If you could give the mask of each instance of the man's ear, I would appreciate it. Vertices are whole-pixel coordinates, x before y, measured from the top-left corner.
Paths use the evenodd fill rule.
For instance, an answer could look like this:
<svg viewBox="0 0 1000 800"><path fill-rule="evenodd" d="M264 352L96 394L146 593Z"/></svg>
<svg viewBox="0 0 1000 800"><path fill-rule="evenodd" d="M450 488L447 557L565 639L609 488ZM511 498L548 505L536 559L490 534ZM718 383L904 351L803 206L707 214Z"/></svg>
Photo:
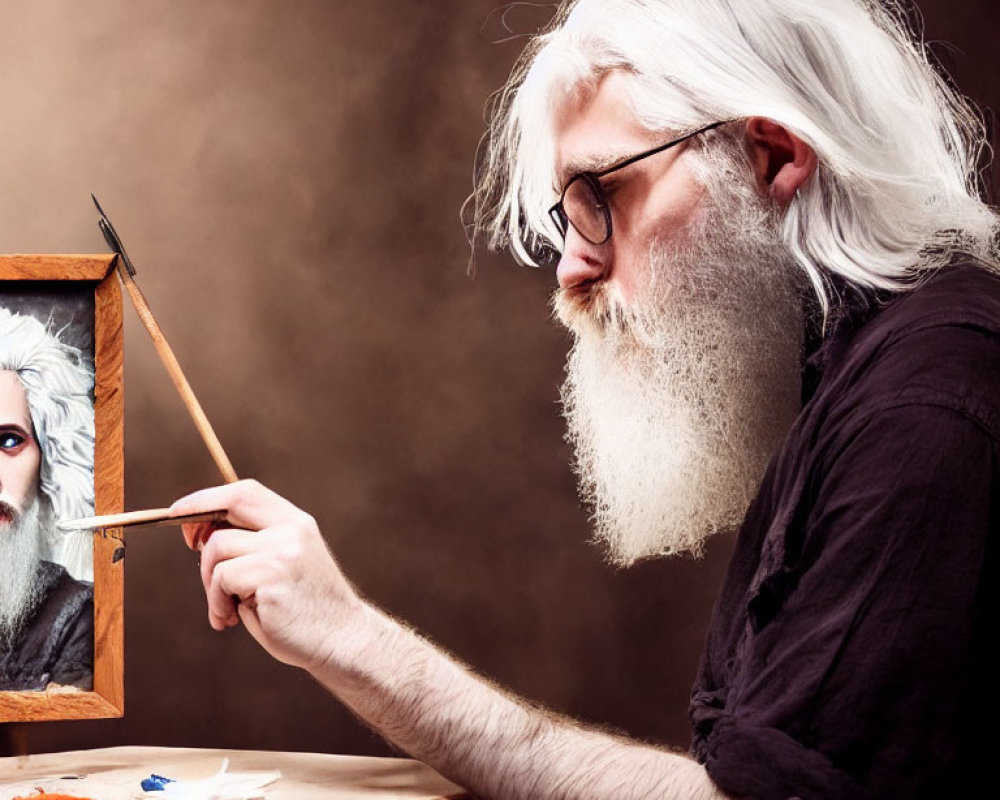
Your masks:
<svg viewBox="0 0 1000 800"><path fill-rule="evenodd" d="M808 144L775 121L761 117L752 117L747 122L747 139L751 159L760 189L770 195L779 206L787 206L797 191L814 172L818 163L817 155Z"/></svg>

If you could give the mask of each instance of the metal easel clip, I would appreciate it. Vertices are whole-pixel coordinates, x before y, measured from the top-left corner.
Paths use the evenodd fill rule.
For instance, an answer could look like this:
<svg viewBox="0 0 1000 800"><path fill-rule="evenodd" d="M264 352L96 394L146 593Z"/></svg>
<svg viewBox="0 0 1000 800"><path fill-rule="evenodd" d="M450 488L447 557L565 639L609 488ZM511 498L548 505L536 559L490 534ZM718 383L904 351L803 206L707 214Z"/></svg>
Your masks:
<svg viewBox="0 0 1000 800"><path fill-rule="evenodd" d="M102 234L110 249L120 257L130 277L134 278L137 273L114 227L99 203L95 195L91 193L92 199L101 217L98 224Z"/></svg>

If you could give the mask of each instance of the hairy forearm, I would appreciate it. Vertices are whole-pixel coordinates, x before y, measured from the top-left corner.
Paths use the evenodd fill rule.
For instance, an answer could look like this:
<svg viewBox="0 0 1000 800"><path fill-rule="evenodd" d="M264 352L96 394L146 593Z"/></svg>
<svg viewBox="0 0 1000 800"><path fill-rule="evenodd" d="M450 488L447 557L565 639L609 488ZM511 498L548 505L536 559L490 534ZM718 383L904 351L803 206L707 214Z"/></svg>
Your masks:
<svg viewBox="0 0 1000 800"><path fill-rule="evenodd" d="M304 668L393 743L484 798L615 798L684 798L694 800L721 798L701 766L686 758L594 731L528 706L478 678L438 650L363 601L345 579L328 550L314 519L253 480L196 492L172 505L172 512L179 516L226 508L231 529L189 526L184 531L189 545L201 549L201 569L211 624L219 630L241 623L274 658Z"/></svg>
<svg viewBox="0 0 1000 800"><path fill-rule="evenodd" d="M524 704L481 679L408 630L368 606L361 622L339 632L333 656L310 672L362 718L393 743L484 798L673 798L704 800L724 797L711 783L702 767L688 758L592 730Z"/></svg>

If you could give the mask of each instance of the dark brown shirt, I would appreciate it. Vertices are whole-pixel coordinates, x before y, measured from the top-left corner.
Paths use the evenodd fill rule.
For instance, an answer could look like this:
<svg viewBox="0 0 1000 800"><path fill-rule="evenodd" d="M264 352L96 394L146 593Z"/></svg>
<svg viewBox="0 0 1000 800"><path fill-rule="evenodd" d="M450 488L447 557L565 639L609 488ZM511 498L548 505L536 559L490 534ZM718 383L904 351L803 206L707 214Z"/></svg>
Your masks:
<svg viewBox="0 0 1000 800"><path fill-rule="evenodd" d="M972 787L992 785L998 738L993 724L997 708L997 532L1000 525L1000 279L973 265L949 268L873 313L844 315L811 361L821 378L767 473L738 537L735 554L716 605L692 701L693 751L720 788L735 795L772 799L917 798L973 796Z"/></svg>
<svg viewBox="0 0 1000 800"><path fill-rule="evenodd" d="M42 690L50 682L75 686L88 690L92 688L94 640L93 605L93 587L91 583L74 580L62 566L44 560L39 567L37 575L43 598L31 620L11 649L0 651L0 690Z"/></svg>

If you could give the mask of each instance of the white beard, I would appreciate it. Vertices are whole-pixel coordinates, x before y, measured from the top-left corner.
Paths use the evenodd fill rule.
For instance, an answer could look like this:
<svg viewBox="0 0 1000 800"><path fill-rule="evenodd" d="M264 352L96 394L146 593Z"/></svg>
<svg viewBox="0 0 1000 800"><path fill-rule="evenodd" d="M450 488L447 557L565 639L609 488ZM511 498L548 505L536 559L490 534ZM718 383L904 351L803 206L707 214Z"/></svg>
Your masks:
<svg viewBox="0 0 1000 800"><path fill-rule="evenodd" d="M561 395L583 499L591 507L596 540L606 548L608 561L625 566L647 557L687 552L698 555L710 534L739 525L757 491L765 466L800 408L803 280L778 238L774 212L762 206L752 189L710 187L697 216L681 234L654 245L650 252L651 291L630 309L601 282L588 295L557 293L554 304L557 315L575 333Z"/></svg>
<svg viewBox="0 0 1000 800"><path fill-rule="evenodd" d="M21 631L32 615L40 598L36 575L41 558L42 536L42 517L39 499L36 495L21 514L12 523L0 524L0 647L9 648L15 643Z"/></svg>

